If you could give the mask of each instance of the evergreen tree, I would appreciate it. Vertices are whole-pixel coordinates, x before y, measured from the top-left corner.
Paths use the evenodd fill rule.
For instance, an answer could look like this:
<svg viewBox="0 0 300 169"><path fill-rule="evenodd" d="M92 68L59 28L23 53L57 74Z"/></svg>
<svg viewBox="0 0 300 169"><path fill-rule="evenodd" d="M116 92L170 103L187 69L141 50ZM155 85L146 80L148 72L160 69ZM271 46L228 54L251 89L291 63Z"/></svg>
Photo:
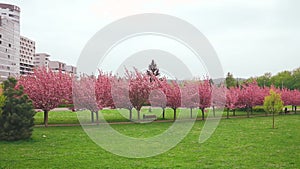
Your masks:
<svg viewBox="0 0 300 169"><path fill-rule="evenodd" d="M233 76L229 71L227 74L226 80L225 78L227 88L234 87L236 85L236 81Z"/></svg>
<svg viewBox="0 0 300 169"><path fill-rule="evenodd" d="M152 75L157 77L158 76L160 75L159 69L158 69L157 65L154 60L152 60L150 65L148 66L147 75L149 76L153 76ZM150 77L150 82L151 82L154 80Z"/></svg>
<svg viewBox="0 0 300 169"><path fill-rule="evenodd" d="M31 100L29 100L28 96L23 93L23 86L16 87L17 83L17 80L13 78L9 78L8 80L4 81L3 89L3 93L6 98L2 113L0 117L0 140L4 140L11 141L16 140L27 139L31 137L33 129L34 123L34 118L35 112Z"/></svg>
<svg viewBox="0 0 300 169"><path fill-rule="evenodd" d="M3 94L2 85L0 85L0 117L2 114L2 109L5 103L5 96Z"/></svg>

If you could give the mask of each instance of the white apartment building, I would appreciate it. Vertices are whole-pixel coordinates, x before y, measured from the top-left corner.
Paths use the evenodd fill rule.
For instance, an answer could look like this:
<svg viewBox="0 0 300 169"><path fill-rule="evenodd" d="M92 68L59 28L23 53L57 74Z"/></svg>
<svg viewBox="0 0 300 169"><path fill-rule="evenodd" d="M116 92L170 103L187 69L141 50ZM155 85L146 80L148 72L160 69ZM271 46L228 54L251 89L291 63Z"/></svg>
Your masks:
<svg viewBox="0 0 300 169"><path fill-rule="evenodd" d="M60 71L58 70L65 71L66 69L66 64L62 62L56 61L50 61L48 67L50 69L54 71Z"/></svg>
<svg viewBox="0 0 300 169"><path fill-rule="evenodd" d="M71 65L67 65L66 68L66 72L70 73L71 74L76 74L77 72L77 68L76 67Z"/></svg>
<svg viewBox="0 0 300 169"><path fill-rule="evenodd" d="M76 74L77 72L77 68L73 66L69 65L65 65L67 64L59 61L50 61L49 56L50 58L50 55L45 53L36 53L34 56L34 67L46 67L46 68L51 70L55 72L61 71L65 73Z"/></svg>
<svg viewBox="0 0 300 169"><path fill-rule="evenodd" d="M48 67L49 63L49 59L50 55L46 53L36 53L34 56L34 67Z"/></svg>
<svg viewBox="0 0 300 169"><path fill-rule="evenodd" d="M32 74L33 72L34 66L35 48L35 42L32 40L23 36L21 36L20 39L20 73L21 75L26 74Z"/></svg>
<svg viewBox="0 0 300 169"><path fill-rule="evenodd" d="M10 76L14 76L15 77L19 75L20 69L20 59L19 61L20 55L19 51L20 49L20 8L18 7L13 5L0 3L0 79L5 79Z"/></svg>

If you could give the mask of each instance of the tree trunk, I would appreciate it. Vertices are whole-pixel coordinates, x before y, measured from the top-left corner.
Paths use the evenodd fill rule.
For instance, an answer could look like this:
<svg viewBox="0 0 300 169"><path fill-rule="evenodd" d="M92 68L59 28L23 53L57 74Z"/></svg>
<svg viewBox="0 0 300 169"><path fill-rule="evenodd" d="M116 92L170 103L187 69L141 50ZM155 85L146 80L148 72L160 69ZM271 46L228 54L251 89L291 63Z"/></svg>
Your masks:
<svg viewBox="0 0 300 169"><path fill-rule="evenodd" d="M284 113L287 114L288 110L287 106L286 108L285 106Z"/></svg>
<svg viewBox="0 0 300 169"><path fill-rule="evenodd" d="M91 122L94 123L94 113L95 112L91 111Z"/></svg>
<svg viewBox="0 0 300 169"><path fill-rule="evenodd" d="M227 119L229 119L229 107L227 110Z"/></svg>
<svg viewBox="0 0 300 169"><path fill-rule="evenodd" d="M297 112L297 106L294 106L295 110L295 115Z"/></svg>
<svg viewBox="0 0 300 169"><path fill-rule="evenodd" d="M213 106L213 115L215 118L215 106Z"/></svg>
<svg viewBox="0 0 300 169"><path fill-rule="evenodd" d="M152 112L152 109L150 105L148 112Z"/></svg>
<svg viewBox="0 0 300 169"><path fill-rule="evenodd" d="M48 127L48 111L46 110L44 110L44 123L45 127Z"/></svg>
<svg viewBox="0 0 300 169"><path fill-rule="evenodd" d="M174 111L174 122L176 119L176 109L177 108L173 109Z"/></svg>
<svg viewBox="0 0 300 169"><path fill-rule="evenodd" d="M162 118L165 119L165 108L161 108L163 109L162 116Z"/></svg>
<svg viewBox="0 0 300 169"><path fill-rule="evenodd" d="M140 121L140 110L137 110L138 116L138 121Z"/></svg>
<svg viewBox="0 0 300 169"><path fill-rule="evenodd" d="M233 116L236 116L236 110L234 108L233 112Z"/></svg>
<svg viewBox="0 0 300 169"><path fill-rule="evenodd" d="M273 111L273 130L275 127L275 113Z"/></svg>
<svg viewBox="0 0 300 169"><path fill-rule="evenodd" d="M192 118L192 108L190 108L190 118Z"/></svg>
<svg viewBox="0 0 300 169"><path fill-rule="evenodd" d="M99 120L98 111L96 113L96 123L99 124Z"/></svg>
<svg viewBox="0 0 300 169"><path fill-rule="evenodd" d="M246 109L247 115L248 119L250 117L250 113L248 108Z"/></svg>
<svg viewBox="0 0 300 169"><path fill-rule="evenodd" d="M132 120L132 109L129 109L129 118L131 122Z"/></svg>
<svg viewBox="0 0 300 169"><path fill-rule="evenodd" d="M202 120L204 120L204 110L206 109L202 108L201 107L202 115Z"/></svg>

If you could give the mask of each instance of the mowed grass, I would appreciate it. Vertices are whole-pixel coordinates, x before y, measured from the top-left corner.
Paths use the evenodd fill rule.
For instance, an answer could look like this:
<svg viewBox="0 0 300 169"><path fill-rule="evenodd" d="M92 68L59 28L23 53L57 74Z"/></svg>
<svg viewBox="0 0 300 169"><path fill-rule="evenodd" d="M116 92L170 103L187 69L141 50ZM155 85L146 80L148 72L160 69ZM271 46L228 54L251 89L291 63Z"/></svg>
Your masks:
<svg viewBox="0 0 300 169"><path fill-rule="evenodd" d="M91 123L91 115L90 111L82 111L78 112L66 111L49 111L49 119L48 124L79 124L79 121L86 123ZM101 112L107 122L129 122L129 110L125 109L118 109L112 110L108 109L105 109L98 112ZM163 120L162 115L162 108L151 108L151 111L149 111L149 108L143 108L141 111L141 119L143 116L143 114L155 114L158 120ZM181 112L181 117L186 119L190 118L190 109L177 109L177 118ZM44 117L43 112L38 112L35 116L35 124L39 125L43 124ZM165 114L165 120L172 120L174 116L173 110L167 107ZM236 111L235 116L233 116L233 112L231 111L229 112L230 118L237 117L245 116L248 114L244 111ZM193 117L197 116L197 118L202 118L201 110L193 109ZM265 115L265 112L257 111L253 111L250 116ZM135 109L133 109L133 119L137 120L137 113ZM205 117L209 112L212 113L212 109L206 109ZM223 117L227 116L226 110L224 110ZM79 116L84 115L84 119L83 117L78 119L77 112ZM96 116L94 112L94 119L96 119ZM289 112L292 114L295 112Z"/></svg>
<svg viewBox="0 0 300 169"><path fill-rule="evenodd" d="M200 132L204 123L203 121L197 121L188 135L177 146L166 152L155 157L139 159L135 159L117 156L106 151L94 143L85 133L81 127L35 127L32 139L26 141L8 142L0 142L0 168L290 168L299 168L300 164L300 115L286 115L276 116L276 129L272 129L272 117L233 118L229 119L222 119L214 134L205 143L201 144L198 141ZM142 137L149 137L160 133L172 125L172 121L164 123L132 124L116 124L111 126L120 132L131 136Z"/></svg>
<svg viewBox="0 0 300 169"><path fill-rule="evenodd" d="M79 121L85 123L91 123L91 112L87 110L85 111L74 112L70 111L50 111L49 114L49 118L48 123L51 124L79 124ZM107 122L129 122L129 110L125 109L105 109L98 112L102 113L104 117ZM158 108L152 108L150 112L148 108L142 108L140 116L141 120L143 118L143 114L155 114L158 118L158 120L162 120L162 109ZM35 124L39 125L44 123L43 122L44 118L44 113L42 112L38 112L35 116ZM165 118L165 120L169 120L173 119L174 114L172 109L166 109ZM183 116L183 118L189 118L190 116L189 110L185 109L184 110L185 114L181 113ZM132 112L132 116L134 120L137 120L137 113L135 109L133 109ZM196 115L201 116L200 111L199 111L195 109L192 111L194 112L193 116L195 117ZM179 115L180 111L179 109L177 112L177 116ZM96 121L96 115L94 112L94 118ZM79 120L78 118L79 115Z"/></svg>

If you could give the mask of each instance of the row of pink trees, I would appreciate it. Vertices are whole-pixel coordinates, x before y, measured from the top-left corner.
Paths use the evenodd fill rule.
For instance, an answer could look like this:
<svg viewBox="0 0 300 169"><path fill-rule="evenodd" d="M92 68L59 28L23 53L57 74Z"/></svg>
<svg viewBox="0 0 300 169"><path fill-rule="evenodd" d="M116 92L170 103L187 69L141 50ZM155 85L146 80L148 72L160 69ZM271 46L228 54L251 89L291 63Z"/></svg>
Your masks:
<svg viewBox="0 0 300 169"><path fill-rule="evenodd" d="M262 88L258 86L258 85L255 81L250 83L242 85L241 87L232 87L228 89L227 88L226 97L226 104L225 106L229 113L229 110L233 110L234 113L236 109L241 108L245 108L247 112L247 116L249 117L249 112L252 112L252 108L256 106L262 106L264 101L264 99L269 93L271 89L275 91L280 94L285 106L290 105L292 105L296 112L297 105L300 105L300 91L296 90L282 89L277 89L273 87L266 87Z"/></svg>
<svg viewBox="0 0 300 169"><path fill-rule="evenodd" d="M214 85L207 79L200 81L188 81L181 83L174 81L168 82L166 78L159 79L154 76L141 73L136 70L132 72L127 71L126 77L122 78L117 77L110 74L106 74L99 70L99 76L89 76L83 75L79 78L75 78L70 75L59 72L53 72L42 67L42 69L37 69L33 75L23 76L19 79L19 84L24 86L24 90L33 101L35 108L44 110L44 120L46 127L48 122L48 112L52 109L63 103L74 103L76 109L89 109L91 112L93 122L95 112L98 120L98 111L106 107L115 108L124 108L129 110L129 117L132 121L132 109L135 108L138 114L138 120L140 120L140 113L142 106L150 102L152 106L161 107L163 110L163 119L165 116L165 108L168 107L172 108L174 112L174 121L176 118L176 112L179 107L185 107L191 109L191 118L193 108L197 108L201 110L202 114L202 118L204 121L205 109L213 106L213 113L215 108L224 106L228 109L227 117L230 109L234 111L238 108L246 108L248 117L254 106L263 105L263 101L265 97L269 92L270 88L260 88L256 82L249 83L239 87L235 87L227 89L225 86L218 86ZM300 105L300 92L296 90L281 89L273 89L280 92L285 105L294 105L296 110L296 105Z"/></svg>

